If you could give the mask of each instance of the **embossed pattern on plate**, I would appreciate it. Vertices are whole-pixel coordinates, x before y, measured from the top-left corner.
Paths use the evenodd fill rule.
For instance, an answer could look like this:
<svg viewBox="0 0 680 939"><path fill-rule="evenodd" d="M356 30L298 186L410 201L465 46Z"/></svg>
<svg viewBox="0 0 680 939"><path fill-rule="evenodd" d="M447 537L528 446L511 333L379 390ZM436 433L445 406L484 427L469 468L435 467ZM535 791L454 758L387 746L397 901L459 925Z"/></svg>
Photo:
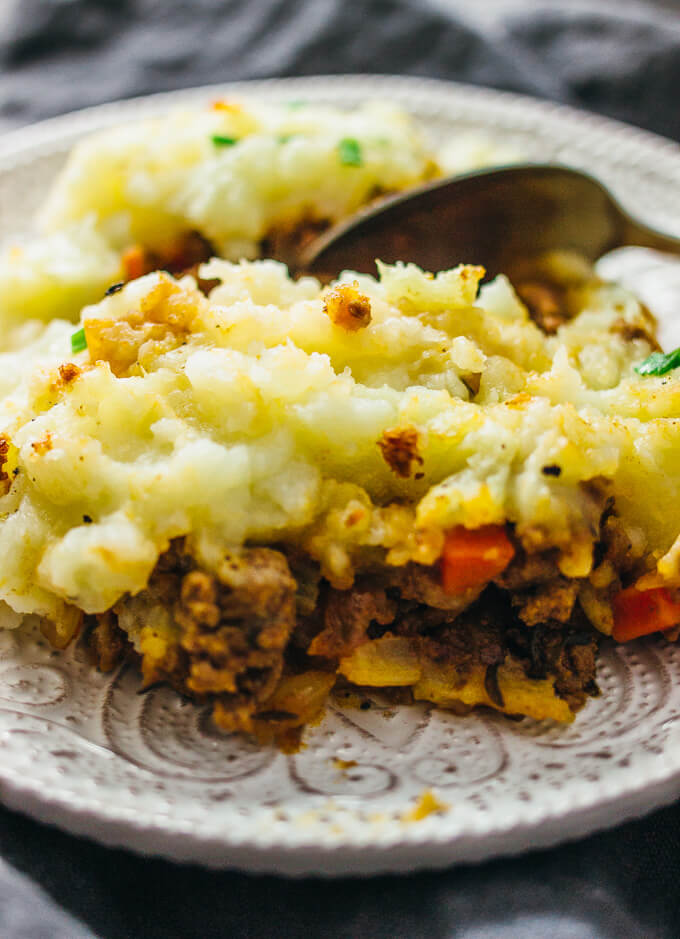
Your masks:
<svg viewBox="0 0 680 939"><path fill-rule="evenodd" d="M160 687L140 696L136 672L130 664L105 677L90 668L79 645L57 654L40 635L0 633L0 796L11 806L106 842L209 864L290 873L360 873L442 865L549 844L637 814L680 795L680 648L658 641L605 648L598 674L603 696L592 701L569 728L525 719L516 723L481 711L465 718L424 707L394 708L376 699L368 711L333 702L322 723L309 729L301 752L289 756L215 731L208 713ZM561 160L596 171L635 213L676 232L680 215L680 147L637 130L552 105L490 91L415 79L345 77L261 82L158 96L93 109L14 132L0 139L0 216L4 230L20 228L74 141L84 133L184 101L209 100L221 94L262 95L282 99L299 97L350 104L369 96L386 96L414 111L434 138L463 128L501 137L532 158ZM422 792L431 788L446 810L414 822L407 817Z"/></svg>

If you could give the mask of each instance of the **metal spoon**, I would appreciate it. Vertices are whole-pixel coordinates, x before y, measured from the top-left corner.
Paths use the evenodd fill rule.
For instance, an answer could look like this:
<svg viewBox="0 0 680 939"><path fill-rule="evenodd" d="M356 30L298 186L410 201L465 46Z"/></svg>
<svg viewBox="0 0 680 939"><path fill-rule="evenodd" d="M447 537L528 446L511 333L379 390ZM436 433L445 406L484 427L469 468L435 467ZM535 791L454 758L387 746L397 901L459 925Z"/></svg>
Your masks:
<svg viewBox="0 0 680 939"><path fill-rule="evenodd" d="M412 261L430 271L444 270L462 262L482 264L490 277L502 272L512 277L514 270L547 251L561 249L576 251L591 262L617 247L632 245L648 247L680 255L680 240L654 230L629 216L600 181L582 172L559 165L530 164L476 172L433 182L384 199L330 229L306 245L298 259L297 269L329 278L346 268L374 274L376 257L387 262Z"/></svg>

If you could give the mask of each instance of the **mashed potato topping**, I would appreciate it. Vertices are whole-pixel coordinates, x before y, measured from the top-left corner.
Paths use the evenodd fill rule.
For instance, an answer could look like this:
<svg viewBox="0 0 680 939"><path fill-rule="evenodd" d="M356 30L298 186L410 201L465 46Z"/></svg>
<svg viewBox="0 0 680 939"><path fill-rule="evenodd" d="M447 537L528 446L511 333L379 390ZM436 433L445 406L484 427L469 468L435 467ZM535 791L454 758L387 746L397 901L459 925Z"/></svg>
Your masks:
<svg viewBox="0 0 680 939"><path fill-rule="evenodd" d="M121 253L136 242L163 256L186 231L195 230L211 243L215 254L232 259L259 257L263 239L282 229L287 232L303 222L330 223L346 216L380 193L402 189L440 172L434 153L426 145L410 116L387 104L369 103L350 111L293 101L282 105L218 101L208 106L177 112L97 133L76 146L40 213L38 234L0 254L0 323L9 324L31 316L47 320L59 315L75 319L84 303L96 300L111 283L122 278ZM471 155L460 154L452 160L464 166Z"/></svg>
<svg viewBox="0 0 680 939"><path fill-rule="evenodd" d="M295 102L283 107L219 101L212 107L173 114L100 133L77 146L42 213L41 224L46 231L59 230L96 212L98 225L119 248L132 241L158 248L188 228L196 229L211 241L217 253L227 258L256 257L261 238L276 224L289 224L309 215L334 221L357 209L375 190L401 189L437 170L412 121L401 111L388 105L368 104L349 112Z"/></svg>
<svg viewBox="0 0 680 939"><path fill-rule="evenodd" d="M344 274L339 285L357 285L370 304L371 322L359 330L347 329L328 316L328 299L344 287L323 288L311 277L292 282L283 266L273 261L231 263L213 259L200 274L220 282L206 299L189 276L177 281L162 272L147 275L82 312L87 351L70 355L71 325L57 322L21 350L2 357L6 492L0 503L0 596L14 609L58 618L67 603L91 613L107 610L124 594L140 591L170 540L187 534L206 567L213 569L224 552L246 543L291 543L305 547L334 587L350 587L355 573L379 557L391 565L431 564L440 556L444 530L511 521L525 543L558 546L562 572L583 578L590 572L597 510L588 481L608 479L621 517L634 539L658 561L670 550L680 527L675 495L680 452L678 380L640 378L632 369L651 348L643 338L629 342L612 328L619 322L644 327L645 315L635 300L618 288L594 283L582 289L582 311L553 336L542 334L503 277L476 292L482 269L464 266L432 276L411 265L381 266L381 278ZM400 473L389 458L389 434L406 434L413 458ZM664 575L677 581L677 562L665 561Z"/></svg>
<svg viewBox="0 0 680 939"><path fill-rule="evenodd" d="M38 232L0 252L0 324L7 327L27 318L77 318L83 305L98 299L109 285L124 277L121 255L131 244L141 244L163 256L186 231L195 230L211 243L215 254L234 260L261 256L264 241L274 233L293 231L300 223L327 223L339 220L379 194L402 189L438 174L464 171L496 161L513 162L518 154L471 133L462 133L434 150L423 138L414 121L402 111L386 103L370 102L349 112L295 100L279 105L224 100L97 133L76 146L40 213Z"/></svg>

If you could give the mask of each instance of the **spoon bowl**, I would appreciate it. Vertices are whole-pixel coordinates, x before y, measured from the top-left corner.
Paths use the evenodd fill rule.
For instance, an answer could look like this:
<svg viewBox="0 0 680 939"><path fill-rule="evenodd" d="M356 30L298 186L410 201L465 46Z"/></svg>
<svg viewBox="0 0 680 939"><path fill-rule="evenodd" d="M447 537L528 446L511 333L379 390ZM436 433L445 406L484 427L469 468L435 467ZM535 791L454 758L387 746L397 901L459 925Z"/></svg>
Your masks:
<svg viewBox="0 0 680 939"><path fill-rule="evenodd" d="M387 198L326 231L307 245L298 258L298 269L330 279L346 268L374 274L376 257L390 264L400 260L413 262L430 271L444 270L462 262L482 264L490 277L502 272L512 277L514 271L547 252L555 250L573 251L592 262L615 248L628 245L639 245L680 255L680 239L660 233L629 216L601 182L583 172L554 164L526 164L475 172L451 178L441 179Z"/></svg>

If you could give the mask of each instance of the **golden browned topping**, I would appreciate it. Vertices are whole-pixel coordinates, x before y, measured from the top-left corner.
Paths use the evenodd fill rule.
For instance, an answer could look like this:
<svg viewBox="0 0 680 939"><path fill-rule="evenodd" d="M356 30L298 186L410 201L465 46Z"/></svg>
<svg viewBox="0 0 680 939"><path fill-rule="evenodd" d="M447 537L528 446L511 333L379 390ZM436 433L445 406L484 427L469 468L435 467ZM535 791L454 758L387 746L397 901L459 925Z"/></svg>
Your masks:
<svg viewBox="0 0 680 939"><path fill-rule="evenodd" d="M411 476L415 465L423 465L423 460L418 451L418 431L412 427L406 427L384 431L378 443L384 459L396 475L405 478Z"/></svg>
<svg viewBox="0 0 680 939"><path fill-rule="evenodd" d="M359 292L359 285L356 280L349 284L341 284L333 289L325 296L324 311L335 324L349 331L354 332L369 325L371 321L371 307L369 298Z"/></svg>
<svg viewBox="0 0 680 939"><path fill-rule="evenodd" d="M0 437L0 494L6 494L11 486L11 480L10 475L7 471L7 466L11 443L9 438L4 433Z"/></svg>
<svg viewBox="0 0 680 939"><path fill-rule="evenodd" d="M59 391L63 390L73 383L82 372L81 368L75 364L70 362L59 365L58 372L58 379L52 383L50 387L52 391Z"/></svg>
<svg viewBox="0 0 680 939"><path fill-rule="evenodd" d="M190 295L168 276L161 273L157 284L141 301L138 309L132 310L124 316L114 319L98 318L84 321L84 329L91 361L106 361L117 378L124 376L134 364L142 361L147 353L156 355L177 347L184 341L198 312L197 298Z"/></svg>
<svg viewBox="0 0 680 939"><path fill-rule="evenodd" d="M43 438L33 442L31 445L33 450L39 455L44 455L52 449L52 437L50 432L48 431Z"/></svg>

